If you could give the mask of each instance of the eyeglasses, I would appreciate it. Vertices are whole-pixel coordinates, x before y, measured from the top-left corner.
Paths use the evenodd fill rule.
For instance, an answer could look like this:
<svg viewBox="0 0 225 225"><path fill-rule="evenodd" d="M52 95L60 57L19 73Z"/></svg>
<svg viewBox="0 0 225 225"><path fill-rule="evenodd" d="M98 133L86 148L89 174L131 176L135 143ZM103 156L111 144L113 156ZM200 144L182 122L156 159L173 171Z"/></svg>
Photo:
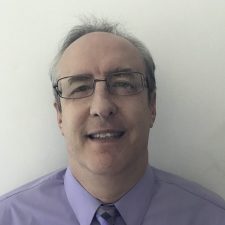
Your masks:
<svg viewBox="0 0 225 225"><path fill-rule="evenodd" d="M106 86L110 94L124 96L129 95L133 95L137 94L143 90L147 85L145 76L141 73L137 72L118 72L112 73L107 75L106 79L95 79L91 74L85 74L69 76L58 79L55 86L53 87L58 95L62 98L69 99L75 99L84 98L90 96L94 93L96 82L106 82Z"/></svg>

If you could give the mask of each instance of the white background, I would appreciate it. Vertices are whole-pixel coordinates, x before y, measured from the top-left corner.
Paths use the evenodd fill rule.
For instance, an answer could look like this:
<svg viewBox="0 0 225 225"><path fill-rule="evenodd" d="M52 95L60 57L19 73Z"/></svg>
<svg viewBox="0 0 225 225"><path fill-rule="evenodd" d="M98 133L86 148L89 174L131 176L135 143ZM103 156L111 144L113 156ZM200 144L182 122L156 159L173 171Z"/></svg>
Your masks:
<svg viewBox="0 0 225 225"><path fill-rule="evenodd" d="M150 138L150 161L152 165L195 181L225 197L225 49L225 0L123 0L44 0L40 1L22 0L0 0L0 94L1 100L0 117L1 121L0 134L0 195L16 187L58 168L66 166L66 152L64 142L57 127L55 113L52 106L53 100L48 71L51 61L59 45L67 31L77 22L80 15L87 15L91 14L122 22L129 31L133 33L148 46L155 60L157 68L156 76L157 80L157 119Z"/></svg>

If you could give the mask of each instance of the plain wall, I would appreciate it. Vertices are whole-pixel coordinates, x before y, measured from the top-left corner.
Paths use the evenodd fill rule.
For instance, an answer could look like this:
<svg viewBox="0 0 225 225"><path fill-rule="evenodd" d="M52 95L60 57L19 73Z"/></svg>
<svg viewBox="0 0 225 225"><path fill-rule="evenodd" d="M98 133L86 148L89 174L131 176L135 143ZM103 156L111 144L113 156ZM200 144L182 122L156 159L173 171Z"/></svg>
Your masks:
<svg viewBox="0 0 225 225"><path fill-rule="evenodd" d="M0 136L0 195L14 188L58 168L65 167L67 162L65 145L57 126L50 81L48 75L49 66L66 32L77 22L80 15L92 15L104 17L121 22L128 30L139 38L148 46L156 63L157 95L157 118L154 127L151 131L149 148L151 164L157 167L174 173L195 181L225 197L225 60L225 0L219 0L123 0L115 0L111 1L101 0L44 0L40 1L20 0L0 0L0 7L0 92L1 102L0 117L1 121Z"/></svg>

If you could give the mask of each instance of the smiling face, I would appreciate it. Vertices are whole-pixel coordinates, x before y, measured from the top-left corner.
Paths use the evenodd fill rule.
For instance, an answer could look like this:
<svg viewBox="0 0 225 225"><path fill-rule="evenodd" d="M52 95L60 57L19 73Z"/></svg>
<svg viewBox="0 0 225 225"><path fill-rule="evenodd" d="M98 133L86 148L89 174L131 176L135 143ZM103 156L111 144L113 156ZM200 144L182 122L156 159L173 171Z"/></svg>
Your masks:
<svg viewBox="0 0 225 225"><path fill-rule="evenodd" d="M97 82L93 95L79 99L61 99L61 104L62 110L57 112L59 126L66 141L70 166L76 171L86 171L90 173L99 175L110 174L125 173L140 168L145 168L148 161L148 152L147 148L148 142L149 130L152 126L155 118L155 97L149 105L148 95L146 87L142 92L135 95L125 96L112 95L107 91L106 82ZM125 39L112 34L101 32L95 32L84 35L74 42L66 49L59 62L57 68L58 74L62 77L79 74L90 74L96 79L105 79L108 74L120 70L128 69L134 71L145 73L145 67L142 59L137 49L130 42Z"/></svg>

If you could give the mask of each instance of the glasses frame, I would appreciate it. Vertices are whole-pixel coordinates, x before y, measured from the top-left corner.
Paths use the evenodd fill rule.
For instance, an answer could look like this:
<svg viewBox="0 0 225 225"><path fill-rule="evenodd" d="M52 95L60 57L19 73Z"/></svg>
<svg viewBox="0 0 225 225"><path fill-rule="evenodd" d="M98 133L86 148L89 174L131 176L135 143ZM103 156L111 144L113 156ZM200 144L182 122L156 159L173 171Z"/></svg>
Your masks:
<svg viewBox="0 0 225 225"><path fill-rule="evenodd" d="M106 86L109 93L113 95L122 96L126 96L135 95L143 91L145 89L143 88L148 88L147 82L147 78L146 77L143 73L134 71L124 71L120 72L116 72L107 74L106 79L93 79L93 91L88 95L83 97L75 98L67 97L63 97L61 94L61 90L60 92L59 87L58 85L60 81L64 79L69 78L80 75L80 74L74 75L67 76L59 78L53 86L53 88L59 97L65 99L80 99L85 98L90 96L94 93L97 81L98 82L106 82ZM140 75L141 79L141 83L142 87L139 91L132 94L122 95L116 94L111 92L110 89L108 82L107 82L109 78L110 77L114 75L126 74L128 73L132 74L136 74ZM93 76L90 74L81 74L82 75L88 75Z"/></svg>

